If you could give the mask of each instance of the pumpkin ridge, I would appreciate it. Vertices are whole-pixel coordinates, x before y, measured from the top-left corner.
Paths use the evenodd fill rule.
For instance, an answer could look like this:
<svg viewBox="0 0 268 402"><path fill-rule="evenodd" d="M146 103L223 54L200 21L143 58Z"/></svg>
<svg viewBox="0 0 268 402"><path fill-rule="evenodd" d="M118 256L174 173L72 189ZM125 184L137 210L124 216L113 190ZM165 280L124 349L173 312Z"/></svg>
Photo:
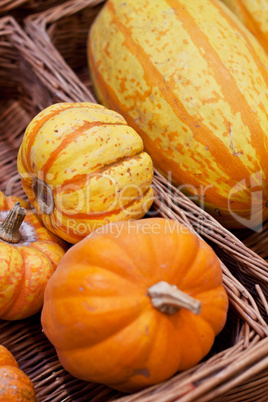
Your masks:
<svg viewBox="0 0 268 402"><path fill-rule="evenodd" d="M51 154L49 158L46 162L42 168L42 172L46 175L58 158L61 154L61 150L64 150L76 137L90 129L96 127L100 127L112 125L121 126L127 126L127 123L109 122L102 123L101 121L92 121L88 122L86 121L85 123L76 130L69 134L62 142Z"/></svg>
<svg viewBox="0 0 268 402"><path fill-rule="evenodd" d="M28 169L32 167L31 165L31 161L30 157L31 153L31 149L39 132L40 128L50 119L55 116L61 113L62 111L73 107L70 105L65 104L61 104L61 108L58 109L51 112L44 116L40 119L36 121L33 128L32 129L32 133L28 143L27 148L25 153L28 166ZM24 160L23 156L21 159Z"/></svg>
<svg viewBox="0 0 268 402"><path fill-rule="evenodd" d="M51 215L44 215L43 217L44 225L52 232L56 234L62 233L62 239L64 235L66 240L72 243L76 240L77 242L83 240L85 236L73 230L69 236L68 227L59 216L63 217L67 220L74 215L70 215L65 214L56 207L54 208L58 210L56 215L54 211ZM147 202L151 204L153 197L153 190L151 187L146 191L144 192L141 201L147 198ZM127 220L135 220L143 217L144 214L135 215L135 218L131 219L129 215L133 214L132 213L132 208L127 216ZM90 234L94 230L103 226L104 224L103 222L99 224L93 224L93 229L91 229ZM133 205L124 206L124 210L128 213L128 209L132 207L135 209L135 203L131 204ZM90 227L91 219L88 219L88 214L86 220ZM140 199L136 198L134 201L139 205ZM126 221L125 216L119 220ZM51 228L49 222L53 222L53 226ZM95 217L100 217L98 215L93 216L93 221ZM116 211L120 214L121 210ZM55 226L57 228L53 231ZM109 221L104 223L110 223ZM68 237L67 239L66 234Z"/></svg>
<svg viewBox="0 0 268 402"><path fill-rule="evenodd" d="M43 226L39 217L31 210L27 210L27 213L24 220L26 222L32 226L34 226L35 229L38 229L42 227Z"/></svg>
<svg viewBox="0 0 268 402"><path fill-rule="evenodd" d="M131 261L133 265L134 270L139 273L141 272L138 265L137 264L133 259L133 255L128 252L128 248L125 246L123 237L120 237L112 239L113 241L114 242L119 245L120 248L123 253L123 255L126 255L128 259L128 261ZM154 255L155 261L156 263L156 255L154 251ZM133 278L133 277L128 279L130 280L132 284ZM153 240L149 239L149 242L152 243L152 241ZM148 281L148 287L150 286ZM107 270L109 270L108 267Z"/></svg>
<svg viewBox="0 0 268 402"><path fill-rule="evenodd" d="M53 268L55 272L55 269L53 261L48 254L47 254L40 248L34 244L33 243L31 247L39 252L40 252L47 257L50 262L52 267L53 267ZM50 243L53 244L52 242L44 240L39 240L38 242ZM34 243L36 243L35 241Z"/></svg>
<svg viewBox="0 0 268 402"><path fill-rule="evenodd" d="M15 289L11 297L11 303L9 303L10 299L6 302L7 305L4 310L2 305L0 310L5 311L0 314L0 319L4 319L3 317L6 313L10 309L14 302L14 297L17 297L17 295L19 291L19 286L21 282L19 282L15 288ZM9 268L10 266L12 261L12 257L11 254L9 254L9 258L7 264ZM0 247L2 242L6 245L12 250L12 245L5 243L7 242L0 241ZM15 252L19 253L19 254L22 260L22 257L17 249L16 250ZM1 344L0 346L0 353L1 351ZM23 268L21 266L21 272ZM23 271L22 274L23 276ZM10 274L9 275L10 277Z"/></svg>
<svg viewBox="0 0 268 402"><path fill-rule="evenodd" d="M68 215L62 211L61 212L58 208L56 204L54 209L57 209L59 213L60 212L62 216L69 218L83 219L87 219L89 220L92 218L97 218L95 217L101 218L105 218L110 216L119 214L122 210L122 208L119 208L119 209L106 212L99 212L83 213L79 213ZM144 198L151 190L150 186L142 195L142 197L137 197L124 206L123 210L127 209L133 205L142 198Z"/></svg>
<svg viewBox="0 0 268 402"><path fill-rule="evenodd" d="M183 289L181 289L181 282L188 273L188 271L190 272L193 268L195 262L198 256L199 252L199 243L198 246L197 245L193 251L192 249L192 253L190 261L188 261L188 266L184 268L186 272L185 273L183 277L182 276L180 281L179 282L176 278L176 276L175 276L169 280L170 284L173 283L184 292L189 294L190 296L191 292L188 292L183 286ZM194 250L195 252L195 253L193 252Z"/></svg>
<svg viewBox="0 0 268 402"><path fill-rule="evenodd" d="M48 171L55 162L60 155L61 151L65 149L67 145L68 145L78 136L86 131L86 130L96 126L102 125L101 124L100 122L93 122L85 121L83 125L82 125L77 129L66 136L58 147L51 152L50 156L43 166L42 167L42 171L44 175L44 177L47 175Z"/></svg>
<svg viewBox="0 0 268 402"><path fill-rule="evenodd" d="M126 280L126 281L132 283L130 284L135 286L137 285L133 283L133 278L131 278L123 277L121 273L119 272L118 272L112 268L110 268L103 266L98 265L94 263L95 264L91 266L98 269L101 271L108 271L110 273L114 274L119 277ZM105 297L105 296L106 295L102 296Z"/></svg>
<svg viewBox="0 0 268 402"><path fill-rule="evenodd" d="M144 311L141 316L142 317L139 318L144 320L144 316L147 314L148 318L147 316L146 322L150 322L150 332L148 336L150 336L150 340L147 344L143 345L142 346L139 352L139 354L143 356L143 360L144 360L142 365L145 367L147 366L147 362L149 361L151 356L155 353L154 346L158 335L158 331L161 331L161 326L158 325L160 321L158 314L155 314L155 310L154 309L150 312L148 312ZM119 386L119 383L114 381L110 383L110 385ZM154 325L152 325L152 318L149 317L149 315L154 317ZM148 325L144 325L146 330L149 331L149 326ZM129 378L124 381L125 382L129 381L133 376L132 374Z"/></svg>
<svg viewBox="0 0 268 402"><path fill-rule="evenodd" d="M188 113L184 105L173 92L171 84L167 91L166 87L169 82L174 83L170 80L166 81L159 71L151 61L149 56L138 43L133 41L131 31L114 17L113 22L119 29L126 39L125 44L129 51L133 53L138 59L140 64L143 68L145 74L144 79L145 81L147 77L148 84L153 85L153 82L157 88L160 89L162 95L166 101L172 108L174 114L180 118L180 120L184 122L195 135L195 140L197 141L206 147L209 143L209 150L212 158L213 151L211 153L212 147L218 149L222 150L221 154L217 154L217 165L223 166L223 170L231 179L233 175L233 166L226 165L226 153L230 152L220 139L216 138L212 130L201 121L198 115L194 118ZM247 177L247 170L239 158L236 158L234 163L238 166L235 167L241 172L241 177ZM179 4L177 0L166 0L171 8L176 8L176 5ZM183 25L184 17L180 19L178 13L174 13L176 17ZM112 4L108 3L110 10L116 15ZM223 90L225 89L220 80L216 80L217 82ZM218 55L211 46L212 51L218 60ZM135 130L141 134L140 128L136 127ZM198 26L200 36L204 35ZM253 132L255 131L254 123L252 124ZM186 29L187 33L191 36L191 32ZM196 127L197 123L199 127L197 131ZM184 7L183 11L188 14ZM101 74L99 72L98 81ZM251 114L251 109L247 113ZM220 64L222 64L221 60L219 59ZM195 23L192 17L193 23L194 25ZM200 39L195 36L198 41ZM200 51L198 45L196 47ZM149 64L151 68L147 68ZM128 123L133 127L132 123ZM106 87L109 87L106 82ZM256 120L257 126L259 124ZM233 84L237 87L236 83ZM236 109L240 112L239 108ZM126 116L123 117L127 120ZM161 81L161 87L159 84ZM124 116L124 108L123 111Z"/></svg>
<svg viewBox="0 0 268 402"><path fill-rule="evenodd" d="M119 238L112 238L108 238L109 243L107 244L106 242L106 247L111 247L113 250L116 247L117 252L120 253L121 258L125 263L127 265L132 264L131 267L131 272L137 273L138 272L138 268L137 264L133 261L132 254L131 256L128 252L127 247L125 247L124 243L119 241ZM109 264L109 267L101 266L97 263L97 265L94 261L94 265L98 268L107 270L109 272L116 273L119 277L120 275L121 278L122 274L118 272L115 272L113 268L111 268L111 264ZM93 231L89 236L89 238L97 234L97 236L99 235L95 230L95 233ZM86 242L84 238L81 242L81 246ZM96 238L96 247L98 247L98 238ZM129 282L133 283L133 278L129 278ZM97 258L101 257L98 252ZM122 268L120 267L121 271L123 269L123 273L124 273L124 269ZM129 269L127 273L130 273ZM72 251L70 248L70 252ZM90 259L88 262L90 263ZM116 268L118 264L119 263L117 263ZM126 276L125 279L127 279Z"/></svg>
<svg viewBox="0 0 268 402"><path fill-rule="evenodd" d="M190 329L191 333L191 335L194 339L194 346L198 346L199 352L199 356L206 356L213 344L215 334L212 327L206 320L202 318L202 313L194 318L193 320L193 314L186 310L181 312L184 314ZM208 347L208 337L206 337L206 344L202 344L204 343L200 340L200 328L203 326L199 324L202 322L211 335L210 345ZM185 349L185 348L181 348L181 353L183 356ZM181 361L187 360L187 359L183 357ZM187 367L183 367L182 370L187 369L189 368ZM198 325L197 322L197 321L194 320L198 320ZM200 361L200 358L197 360Z"/></svg>
<svg viewBox="0 0 268 402"><path fill-rule="evenodd" d="M152 309L154 310L150 313L154 315L154 327L153 329L151 317L146 319L150 324L150 328L146 325L145 327L150 337L150 341L148 343L148 347L146 348L147 345L143 345L143 346L140 352L144 357L142 367L148 367L153 368L150 362L151 357L154 357L155 350L158 350L156 346L158 339L163 331L162 325L165 329L165 323L160 320L162 313L158 314L157 310ZM133 392L128 389L128 382L130 382L130 388L132 378L137 374L136 370L142 369L136 364L137 369L133 369L133 374L121 382L115 381L106 384L116 389L122 389L127 388L126 392ZM176 336L173 336L173 342L170 342L170 338L167 342L161 343L161 349L162 355L166 355L163 352L163 346L167 352L170 348L171 343L174 345L173 350L177 354L178 368L181 360L180 355L181 357L180 347L176 345ZM148 311L146 315L149 315ZM175 326L172 323L171 326ZM143 313L146 314L146 312Z"/></svg>
<svg viewBox="0 0 268 402"><path fill-rule="evenodd" d="M17 248L21 256L22 260L22 270L21 268L22 274L20 280L17 285L16 288L15 292L14 292L12 297L12 301L9 305L7 309L5 310L4 314L1 315L0 319L7 320L9 320L8 316L9 316L10 312L12 315L12 310L20 295L23 290L23 288L22 284L24 283L25 279L25 271L26 267L25 266L25 262L24 258L18 247L18 248Z"/></svg>
<svg viewBox="0 0 268 402"><path fill-rule="evenodd" d="M111 168L116 167L127 161L134 159L139 158L142 153L144 153L142 149L141 151L136 154L135 154L128 156L124 156L117 158L114 162L110 163L108 163L99 168L98 168L90 173L78 174L71 178L66 180L62 183L62 187L66 185L72 184L78 181L78 177L80 177L79 182L80 184L80 180L82 185L89 179L91 179L95 177L100 173L102 173L106 171ZM57 191L58 195L61 191ZM64 188L61 190L64 191Z"/></svg>
<svg viewBox="0 0 268 402"><path fill-rule="evenodd" d="M94 262L91 266L91 269L96 269L101 272L103 272L101 271L107 272L113 275L115 275L121 279L130 283L131 285L132 286L136 288L137 287L139 283L139 279L137 279L137 283L133 282L133 277L131 278L125 277L122 275L124 274L117 271L116 268L111 267L101 266L95 263ZM103 298L108 297L113 297L109 294L105 294L102 296ZM63 297L60 293L58 296L54 296L57 298L58 297L62 298ZM71 296L72 297L79 297L79 294L75 295ZM100 273L101 276L106 276L102 274L104 273ZM66 295L66 298L71 297L68 295ZM135 265L133 271L135 272ZM90 295L87 297L89 298L92 296ZM120 297L124 297L122 294ZM93 295L92 297L97 297ZM89 273L90 275L90 270Z"/></svg>
<svg viewBox="0 0 268 402"><path fill-rule="evenodd" d="M85 237L81 235L82 234L72 232L69 236L68 227L66 224L64 224L61 218L59 218L63 216L63 212L55 205L55 207L53 213L49 215L43 214L42 217L45 227L49 230L55 235L61 236L62 240L65 237L62 237L68 235L68 239L64 239L67 241L72 242L74 238L78 241L80 241ZM68 218L69 216L67 215L64 217ZM56 209L57 213L54 213ZM70 215L71 218L73 216L71 215Z"/></svg>
<svg viewBox="0 0 268 402"><path fill-rule="evenodd" d="M183 241L179 241L177 240L176 244L177 248L172 246L171 249L173 248L173 257L170 257L170 261L173 263L167 268L169 272L168 271L168 278L167 280L169 284L174 284L180 288L180 282L177 277L175 266L176 260L176 254L178 253L178 249L183 249L184 246ZM190 270L196 259L198 255L200 246L200 240L197 238L196 244L194 244L190 254L191 258L187 264L184 268L186 273ZM156 267L160 265L159 258L157 254L159 241L156 237L152 236L148 236L151 244L150 251L150 255L154 254L153 255L155 262ZM169 220L168 224L161 229L161 234L165 235L164 234L167 229L172 225L173 221ZM180 228L180 223L176 222L172 229L173 233ZM170 275L169 271L170 272L174 272L174 277ZM170 256L170 250L168 249L166 251ZM193 236L191 229L189 229L191 236ZM184 290L183 288L179 290Z"/></svg>
<svg viewBox="0 0 268 402"><path fill-rule="evenodd" d="M95 341L90 340L90 344L88 346L88 341L89 340L85 339L83 344L79 339L79 345L75 345L75 340L70 341L69 347L60 348L62 347L57 347L57 351L63 352L68 351L66 352L71 352L72 350L76 350L94 347L95 345L99 345L107 340L111 337L117 334L125 328L126 328L140 318L140 316L144 313L142 307L138 312L138 309L135 316L132 308L128 308L131 312L128 318L124 322L120 322L120 319L118 319L117 327L113 331L108 333L105 337L101 338L96 338ZM59 303L63 303L60 301L65 299L71 300L67 295L60 297ZM99 316L103 315L105 317L108 313L105 311L99 313ZM57 296L54 303L57 304ZM75 295L71 297L75 300ZM122 309L117 309L119 313ZM49 338L49 334L47 334L48 340ZM126 295L125 298L129 298ZM50 312L47 313L50 314ZM60 334L59 337L60 340Z"/></svg>
<svg viewBox="0 0 268 402"><path fill-rule="evenodd" d="M183 287L183 291L188 294L193 296L198 299L200 297L204 294L209 292L211 291L215 291L219 288L221 287L222 280L218 283L220 284L215 284L215 286L213 287L211 287L211 283L205 290L199 290L197 289L191 290L187 287ZM201 285L200 286L201 288Z"/></svg>
<svg viewBox="0 0 268 402"><path fill-rule="evenodd" d="M67 110L68 109L72 109L74 104L73 102L64 102L56 104L59 108L49 113L45 115L44 115L37 120L35 121L34 125L32 125L31 129L32 133L25 153L28 165L28 169L26 169L27 172L30 167L31 169L30 156L30 151L35 141L37 135L40 129L45 123L53 117ZM85 102L81 102L79 103L75 103L76 107L83 108L88 108L92 107L91 104ZM51 111L55 106L56 105L53 105L46 109L47 110L50 108ZM95 104L100 110L102 107L102 105ZM31 126L31 122L26 129L27 130ZM23 156L20 160L24 160Z"/></svg>
<svg viewBox="0 0 268 402"><path fill-rule="evenodd" d="M54 204L54 208L53 212L49 215L42 213L42 217L44 224L48 229L50 225L55 231L57 228L56 221L57 222L60 222L54 215L55 208L60 214L62 214L62 210L61 212L57 207L55 202ZM66 226L62 225L65 228L63 229L67 229ZM46 218L49 222L49 223L46 222ZM56 222L53 220L52 217L54 218Z"/></svg>
<svg viewBox="0 0 268 402"><path fill-rule="evenodd" d="M24 270L24 283L26 277L27 279L25 262L27 259L27 251L31 250L31 252L34 251L37 255L40 258L47 261L48 265L46 267L51 271L55 272L53 265L50 260L46 254L33 247L29 248L29 246L21 246L17 248L19 248L23 259L25 269ZM44 289L45 285L47 281L43 280L39 283L32 282L34 285L36 299L43 293L42 288ZM28 302L27 296L29 296L25 290L25 286L22 286L18 294L16 299L14 301L13 308L17 305L22 295L22 299ZM36 310L36 304L30 302L30 304L28 303L27 315L25 318L36 313L41 309L42 305ZM21 318L16 318L21 316L20 308L18 313L15 309L15 315L10 310L8 320L19 319ZM42 277L44 280L46 276L47 278L48 271L41 270ZM31 297L33 292L33 290L31 287ZM39 265L39 270L41 267ZM29 315L29 310L31 312ZM11 318L14 317L15 316L15 318Z"/></svg>
<svg viewBox="0 0 268 402"><path fill-rule="evenodd" d="M56 204L54 210L52 214L48 215L43 214L43 219L45 226L55 234L59 231L59 227L63 234L69 233L68 232L68 227L58 218L59 214L61 217L63 214L63 212L57 208ZM72 233L72 235L71 236L76 238L79 240L81 240L81 235ZM54 213L55 209L56 209L58 213L56 214ZM45 221L47 220L48 222Z"/></svg>
<svg viewBox="0 0 268 402"><path fill-rule="evenodd" d="M185 274L181 279L181 282L177 285L181 290L198 299L198 295L200 295L203 291L201 293L198 288L202 288L202 283L204 288L205 279L206 277L207 289L203 292L208 292L211 290L217 289L222 282L222 274L218 276L218 282L215 283L217 277L213 273L212 268L215 266L219 266L221 272L220 264L217 257L212 253L208 253L206 249L204 254L207 256L207 262L209 258L211 259L207 263L207 270L211 269L211 273L209 275L203 272L200 283L197 284L193 283L193 277L196 272L198 272L198 265L196 261L200 256L200 249L195 258L191 261L191 265L189 265L188 270ZM214 286L215 287L211 288L212 276L214 282ZM202 264L202 258L199 262ZM198 276L198 280L200 280L200 276ZM188 289L191 288L191 290ZM202 280L203 277L203 282Z"/></svg>

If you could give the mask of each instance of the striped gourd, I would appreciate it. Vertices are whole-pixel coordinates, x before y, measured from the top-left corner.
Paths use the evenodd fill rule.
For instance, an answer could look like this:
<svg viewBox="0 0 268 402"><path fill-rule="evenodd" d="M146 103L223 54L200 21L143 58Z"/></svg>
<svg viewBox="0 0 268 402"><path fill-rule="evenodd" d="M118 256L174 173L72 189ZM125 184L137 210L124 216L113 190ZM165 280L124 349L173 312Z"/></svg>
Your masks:
<svg viewBox="0 0 268 402"><path fill-rule="evenodd" d="M24 189L31 203L41 217L46 227L59 236L71 243L76 243L95 229L107 223L120 220L138 219L145 215L153 201L153 191L151 186L153 174L152 160L148 154L143 151L143 142L139 135L126 122L119 114L100 105L88 103L60 103L51 106L42 111L31 121L25 132L18 156L18 169Z"/></svg>
<svg viewBox="0 0 268 402"><path fill-rule="evenodd" d="M243 23L254 35L268 53L268 0L222 0L237 16Z"/></svg>
<svg viewBox="0 0 268 402"><path fill-rule="evenodd" d="M268 182L268 66L266 53L257 41L225 5L216 0L135 0L110 0L105 5L91 28L88 43L88 55L91 74L96 93L100 102L121 113L127 121L142 137L146 150L152 157L155 167L166 174L187 194L228 227L255 226L267 218Z"/></svg>

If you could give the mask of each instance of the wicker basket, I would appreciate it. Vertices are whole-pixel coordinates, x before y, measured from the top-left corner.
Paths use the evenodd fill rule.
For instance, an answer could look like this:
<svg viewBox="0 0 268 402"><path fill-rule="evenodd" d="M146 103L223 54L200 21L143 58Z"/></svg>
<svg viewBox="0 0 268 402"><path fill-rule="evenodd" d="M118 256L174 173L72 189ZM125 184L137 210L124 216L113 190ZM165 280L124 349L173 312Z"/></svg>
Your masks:
<svg viewBox="0 0 268 402"><path fill-rule="evenodd" d="M166 382L132 395L124 395L101 385L82 382L72 377L61 367L54 349L42 333L39 314L21 322L0 322L0 342L10 349L17 359L21 368L27 373L34 383L38 401L104 401L120 399L124 401L233 401L268 401L268 373L268 326L267 322L268 308L268 264L262 257L267 258L267 227L260 233L240 232L235 235L226 230L208 214L168 183L169 182L156 171L153 184L156 196L152 209L155 215L171 218L192 226L196 232L210 243L222 262L224 285L229 295L230 305L226 327L216 339L212 351L198 366L176 375ZM28 38L13 18L8 17L0 19L0 85L2 89L0 97L0 116L1 138L0 165L2 173L0 180L0 190L23 194L17 174L15 158L25 127L34 114L52 103L63 101L95 101L87 71L86 44L88 28L102 4L101 0L74 0L29 17L25 20L25 28L28 33Z"/></svg>
<svg viewBox="0 0 268 402"><path fill-rule="evenodd" d="M65 0L0 0L0 16L8 15L13 14L17 19L21 20L31 13L37 12L41 12L59 4L65 3Z"/></svg>

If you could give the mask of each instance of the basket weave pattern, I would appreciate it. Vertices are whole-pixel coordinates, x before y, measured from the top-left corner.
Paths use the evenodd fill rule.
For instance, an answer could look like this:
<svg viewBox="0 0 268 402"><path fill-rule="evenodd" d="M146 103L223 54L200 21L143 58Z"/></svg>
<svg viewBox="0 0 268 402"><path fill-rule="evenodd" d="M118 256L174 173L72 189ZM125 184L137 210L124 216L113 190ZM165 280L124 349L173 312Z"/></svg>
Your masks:
<svg viewBox="0 0 268 402"><path fill-rule="evenodd" d="M28 15L30 11L31 12L40 12L48 9L62 3L66 0L13 0L0 0L0 16L7 13L11 13L14 9L18 11L17 16L22 15L23 15L27 12Z"/></svg>
<svg viewBox="0 0 268 402"><path fill-rule="evenodd" d="M132 395L125 396L104 386L82 382L74 378L61 367L53 348L41 331L39 315L17 323L0 322L0 342L9 348L16 358L20 366L34 382L38 401L104 401L120 399L124 401L233 401L266 401L268 397L268 384L267 380L268 362L267 352L268 348L268 269L267 226L259 233L240 232L235 235L225 229L214 219L185 196L156 171L153 183L155 198L151 214L177 220L190 226L212 246L222 262L223 282L229 296L230 306L227 323L208 357L196 367L179 374L164 383ZM52 103L67 101L96 101L93 94L87 68L86 47L88 29L103 3L103 0L72 0L29 16L25 21L25 33L11 16L0 19L0 162L1 173L0 190L25 197L16 171L16 155L26 126L35 114Z"/></svg>

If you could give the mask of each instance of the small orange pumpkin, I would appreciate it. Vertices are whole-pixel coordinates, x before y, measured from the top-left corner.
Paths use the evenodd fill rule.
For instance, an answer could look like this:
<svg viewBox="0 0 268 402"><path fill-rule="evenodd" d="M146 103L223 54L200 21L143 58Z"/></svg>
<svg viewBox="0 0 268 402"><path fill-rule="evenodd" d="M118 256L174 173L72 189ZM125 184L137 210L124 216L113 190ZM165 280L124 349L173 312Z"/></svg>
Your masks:
<svg viewBox="0 0 268 402"><path fill-rule="evenodd" d="M37 216L34 211L30 210L29 204L24 200L14 196L7 197L0 191L0 235L0 280L1 284L0 295L0 319L11 320L23 319L34 314L40 310L42 306L44 289L49 278L51 276L65 252L65 247L64 242L45 228Z"/></svg>
<svg viewBox="0 0 268 402"><path fill-rule="evenodd" d="M113 388L126 392L132 392L165 380L179 370L183 370L194 366L209 352L215 337L222 329L226 320L228 305L228 298L222 284L222 273L220 263L212 248L194 234L189 228L174 221L158 218L152 218L130 222L111 223L97 230L69 250L61 261L57 270L47 284L41 318L44 332L56 349L60 361L64 368L73 375L83 380L105 384Z"/></svg>
<svg viewBox="0 0 268 402"><path fill-rule="evenodd" d="M31 381L28 377L19 367L14 357L4 346L0 345L0 401L7 402L27 402L33 402L37 401L35 394L34 387Z"/></svg>

